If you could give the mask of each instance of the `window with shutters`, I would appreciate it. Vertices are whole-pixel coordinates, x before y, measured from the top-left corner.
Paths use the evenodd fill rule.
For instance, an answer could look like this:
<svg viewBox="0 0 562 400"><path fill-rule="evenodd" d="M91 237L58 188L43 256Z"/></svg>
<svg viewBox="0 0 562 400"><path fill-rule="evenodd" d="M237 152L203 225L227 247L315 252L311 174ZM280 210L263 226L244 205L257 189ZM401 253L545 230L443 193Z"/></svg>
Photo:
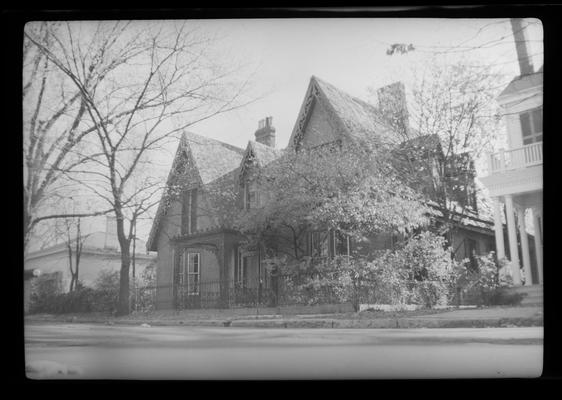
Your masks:
<svg viewBox="0 0 562 400"><path fill-rule="evenodd" d="M519 115L521 126L523 141L523 145L528 145L533 143L542 142L542 107L526 112L522 113Z"/></svg>

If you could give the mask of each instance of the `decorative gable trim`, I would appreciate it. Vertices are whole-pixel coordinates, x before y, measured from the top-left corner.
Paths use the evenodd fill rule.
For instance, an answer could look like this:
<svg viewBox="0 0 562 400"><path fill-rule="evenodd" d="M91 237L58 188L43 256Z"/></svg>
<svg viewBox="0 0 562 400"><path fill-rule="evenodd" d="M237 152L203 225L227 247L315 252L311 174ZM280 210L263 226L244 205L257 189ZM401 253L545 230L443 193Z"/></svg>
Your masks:
<svg viewBox="0 0 562 400"><path fill-rule="evenodd" d="M161 197L146 246L148 251L157 251L156 246L156 238L157 238L162 220L166 214L174 196L170 194L170 187L177 183L178 177L184 175L188 172L190 161L192 157L189 146L188 141L182 136L168 176L167 182ZM196 179L199 187L202 181L198 172ZM193 171L198 171L194 163Z"/></svg>
<svg viewBox="0 0 562 400"><path fill-rule="evenodd" d="M249 142L247 147L240 165L239 180L240 185L242 185L245 179L247 173L249 169L257 164L256 156L255 151L251 142Z"/></svg>
<svg viewBox="0 0 562 400"><path fill-rule="evenodd" d="M308 124L312 111L319 95L320 91L313 78L310 83L309 89L306 96L300 112L294 129L292 135L290 142L294 148L298 150L301 144L307 124Z"/></svg>

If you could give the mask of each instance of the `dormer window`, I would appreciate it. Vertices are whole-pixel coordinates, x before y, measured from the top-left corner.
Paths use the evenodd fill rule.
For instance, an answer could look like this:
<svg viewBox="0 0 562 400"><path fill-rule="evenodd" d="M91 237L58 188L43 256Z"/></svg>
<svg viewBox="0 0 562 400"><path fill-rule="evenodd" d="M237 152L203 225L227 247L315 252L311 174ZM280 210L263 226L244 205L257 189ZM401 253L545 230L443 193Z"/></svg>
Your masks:
<svg viewBox="0 0 562 400"><path fill-rule="evenodd" d="M521 126L523 141L523 145L528 145L533 143L542 142L542 108L539 108L523 113L519 115Z"/></svg>

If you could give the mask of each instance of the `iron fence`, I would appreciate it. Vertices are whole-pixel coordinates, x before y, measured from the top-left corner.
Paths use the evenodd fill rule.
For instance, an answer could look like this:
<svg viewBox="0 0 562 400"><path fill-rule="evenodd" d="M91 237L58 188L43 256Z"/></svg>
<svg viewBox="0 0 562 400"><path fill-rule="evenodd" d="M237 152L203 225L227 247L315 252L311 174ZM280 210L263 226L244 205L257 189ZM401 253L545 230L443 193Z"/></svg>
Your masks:
<svg viewBox="0 0 562 400"><path fill-rule="evenodd" d="M179 310L188 309L213 309L269 307L352 303L356 308L360 304L413 304L428 305L441 303L454 304L458 302L459 289L442 281L419 280L402 280L389 282L384 280L358 279L352 282L343 282L315 274L293 274L291 275L273 275L265 279L247 280L243 282L227 281L209 281L197 282L196 286L182 285L149 286L136 288L131 303L131 309L138 311L147 311L162 307L172 307Z"/></svg>

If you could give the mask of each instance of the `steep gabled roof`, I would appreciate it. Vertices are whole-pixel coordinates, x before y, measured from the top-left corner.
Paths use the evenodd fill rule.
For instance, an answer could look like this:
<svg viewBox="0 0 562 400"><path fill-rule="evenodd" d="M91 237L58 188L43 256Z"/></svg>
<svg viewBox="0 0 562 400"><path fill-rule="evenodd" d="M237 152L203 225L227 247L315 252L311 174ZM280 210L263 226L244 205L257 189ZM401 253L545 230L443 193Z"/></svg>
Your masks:
<svg viewBox="0 0 562 400"><path fill-rule="evenodd" d="M539 87L543 85L543 68L541 67L538 71L532 74L524 75L515 77L501 93L500 92L499 98L503 97L529 89L535 87Z"/></svg>
<svg viewBox="0 0 562 400"><path fill-rule="evenodd" d="M370 140L390 134L394 135L393 129L386 123L381 112L374 106L362 100L352 96L344 92L332 85L314 76L310 80L308 89L292 133L289 143L290 147L294 146L301 140L313 107L315 101L321 102L330 113L334 115L339 123L341 130L341 134L351 139Z"/></svg>
<svg viewBox="0 0 562 400"><path fill-rule="evenodd" d="M185 132L182 137L183 145L187 147L190 151L194 162L199 173L202 183L206 184L233 170L239 166L244 150L232 145L189 132Z"/></svg>
<svg viewBox="0 0 562 400"><path fill-rule="evenodd" d="M244 175L248 166L252 163L255 163L260 169L282 156L285 152L285 150L274 148L255 141L249 141L241 161L240 163L239 172L240 177Z"/></svg>
<svg viewBox="0 0 562 400"><path fill-rule="evenodd" d="M272 161L276 159L284 154L284 150L274 148L270 146L254 141L249 141L248 147L253 151L257 162L260 167L264 166L268 164Z"/></svg>
<svg viewBox="0 0 562 400"><path fill-rule="evenodd" d="M232 145L213 139L189 132L183 132L167 181L166 188L170 186L174 180L176 168L178 167L181 158L187 156L191 161L198 176L193 178L201 184L205 185L215 181L222 176L238 168L240 164L244 150ZM156 238L158 234L161 221L168 209L169 203L166 191L164 189L152 226L147 243L147 249L150 251L156 251Z"/></svg>

